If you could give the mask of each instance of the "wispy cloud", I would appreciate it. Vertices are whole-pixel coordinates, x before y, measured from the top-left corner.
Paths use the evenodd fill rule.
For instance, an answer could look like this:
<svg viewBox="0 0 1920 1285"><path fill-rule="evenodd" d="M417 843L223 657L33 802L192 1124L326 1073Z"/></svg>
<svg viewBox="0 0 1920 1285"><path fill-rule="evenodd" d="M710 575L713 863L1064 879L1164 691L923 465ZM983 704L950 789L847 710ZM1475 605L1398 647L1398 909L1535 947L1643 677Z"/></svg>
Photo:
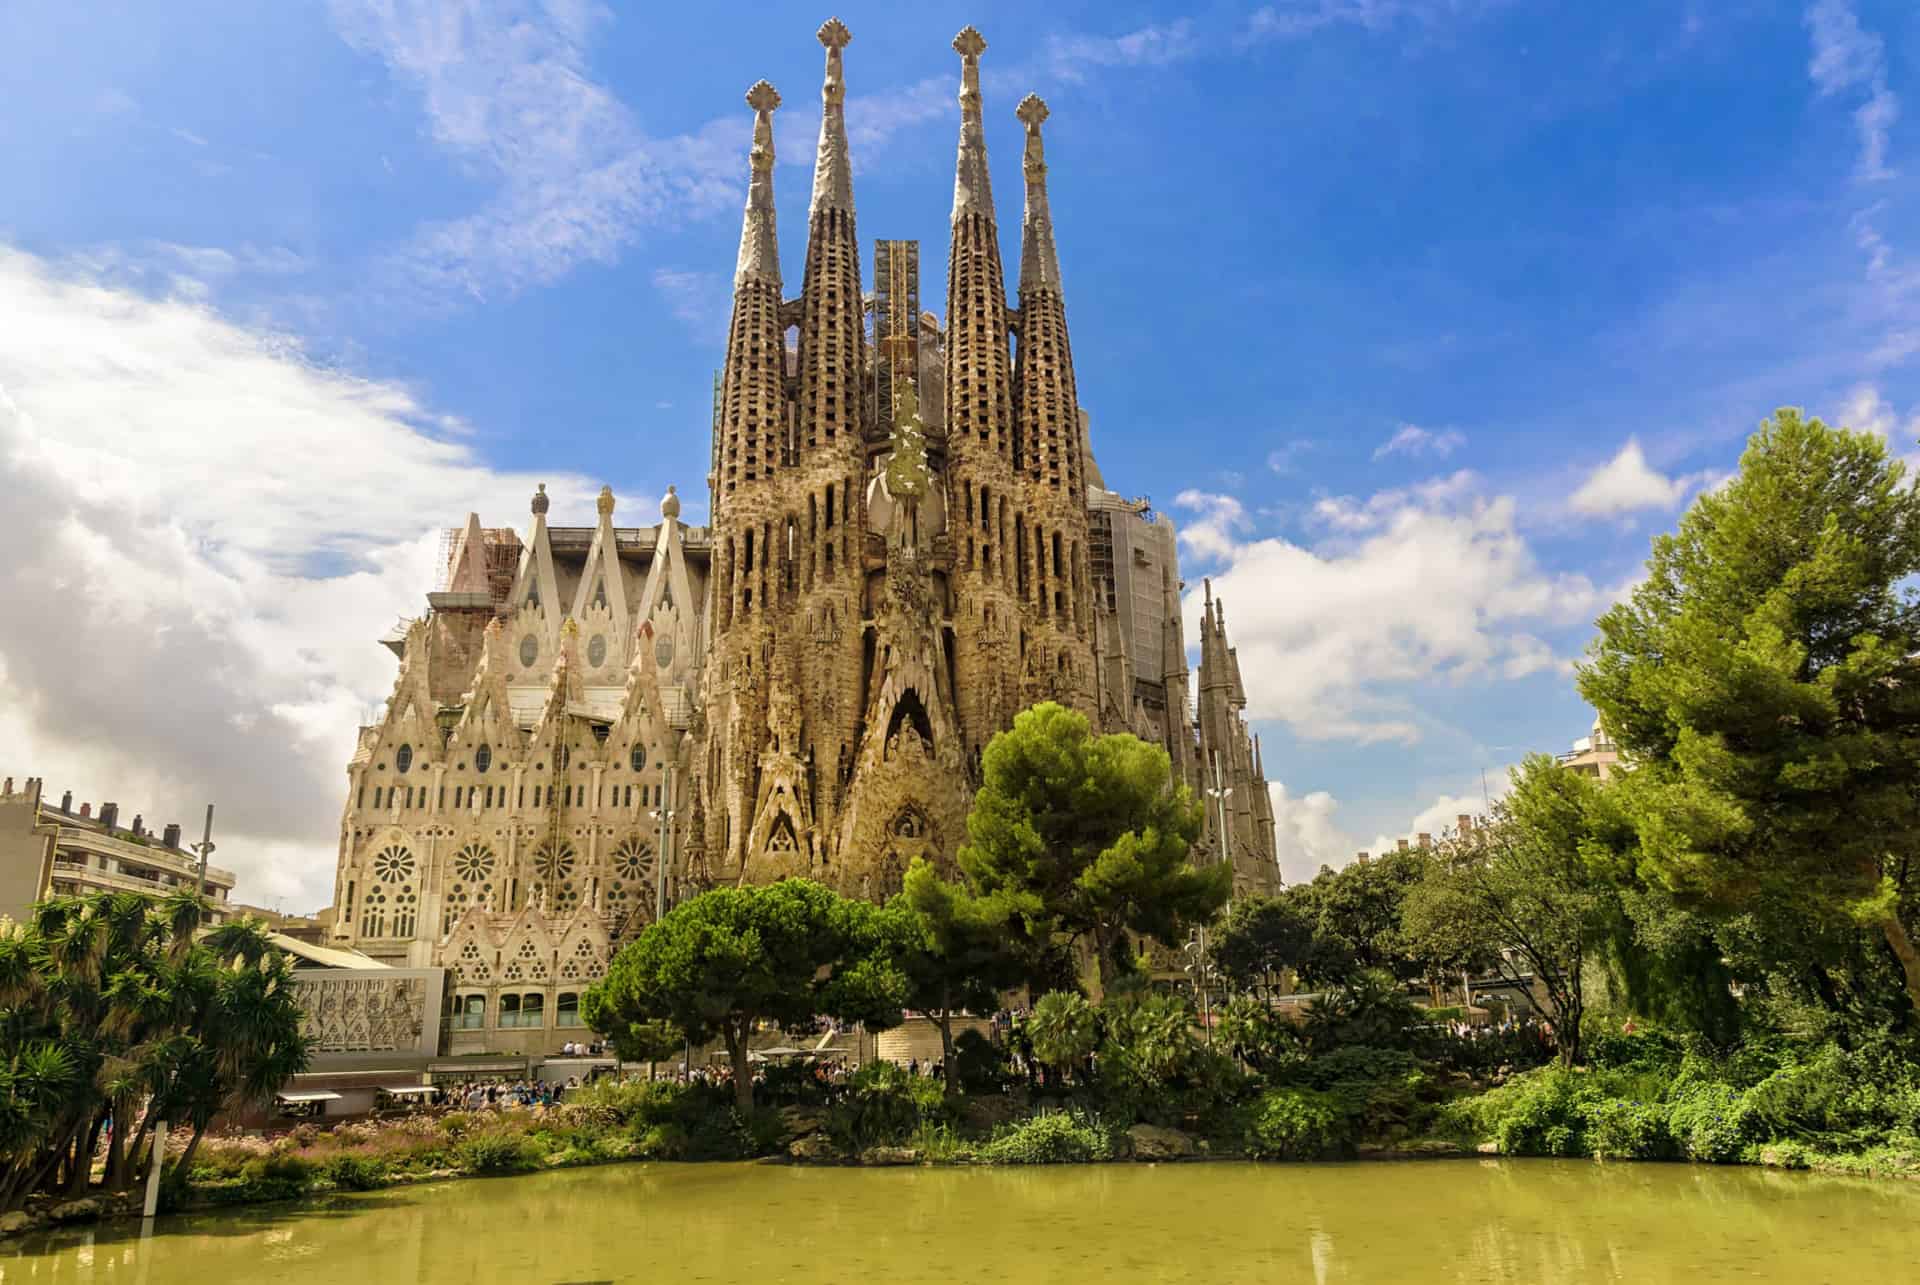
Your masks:
<svg viewBox="0 0 1920 1285"><path fill-rule="evenodd" d="M1445 458L1466 443L1466 436L1456 429L1430 430L1407 422L1402 425L1388 440L1375 449L1372 455L1373 460L1378 461L1394 455L1402 455L1415 458Z"/></svg>
<svg viewBox="0 0 1920 1285"><path fill-rule="evenodd" d="M1855 176L1863 181L1880 182L1895 176L1886 163L1890 132L1899 117L1898 97L1888 88L1885 44L1879 35L1863 28L1849 0L1816 0L1804 12L1812 47L1808 73L1822 97L1859 89L1867 90L1867 100L1855 109L1853 117L1860 144Z"/></svg>
<svg viewBox="0 0 1920 1285"><path fill-rule="evenodd" d="M1433 25L1442 21L1471 16L1502 5L1506 0L1276 0L1252 12L1235 38L1242 47L1273 41L1303 38L1329 28L1347 26L1378 33L1402 24Z"/></svg>
<svg viewBox="0 0 1920 1285"><path fill-rule="evenodd" d="M673 316L684 324L701 340L710 340L725 333L731 305L730 287L726 279L716 273L660 267L652 275L653 286L667 302Z"/></svg>
<svg viewBox="0 0 1920 1285"><path fill-rule="evenodd" d="M1266 460L1268 469L1278 475L1290 475L1298 468L1301 457L1318 449L1319 443L1311 439L1293 439L1270 451Z"/></svg>

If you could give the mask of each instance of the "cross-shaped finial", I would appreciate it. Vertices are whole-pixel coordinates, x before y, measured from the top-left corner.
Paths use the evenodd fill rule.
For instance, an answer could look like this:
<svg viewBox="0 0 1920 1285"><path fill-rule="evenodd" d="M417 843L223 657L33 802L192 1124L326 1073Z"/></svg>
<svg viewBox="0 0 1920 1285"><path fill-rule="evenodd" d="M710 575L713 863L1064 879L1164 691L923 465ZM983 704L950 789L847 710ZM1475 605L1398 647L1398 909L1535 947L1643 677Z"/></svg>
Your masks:
<svg viewBox="0 0 1920 1285"><path fill-rule="evenodd" d="M985 51L987 44L983 36L971 24L959 31L951 45L963 58L976 57Z"/></svg>
<svg viewBox="0 0 1920 1285"><path fill-rule="evenodd" d="M780 104L781 100L779 93L770 83L763 79L755 83L746 94L746 104L757 113L774 111Z"/></svg>
<svg viewBox="0 0 1920 1285"><path fill-rule="evenodd" d="M1036 93L1029 93L1018 105L1015 113L1018 119L1027 125L1030 131L1038 129L1039 125L1049 117L1050 113L1044 101Z"/></svg>
<svg viewBox="0 0 1920 1285"><path fill-rule="evenodd" d="M843 49L851 42L852 34L843 22L836 16L828 19L817 31L817 37L821 44L829 49Z"/></svg>

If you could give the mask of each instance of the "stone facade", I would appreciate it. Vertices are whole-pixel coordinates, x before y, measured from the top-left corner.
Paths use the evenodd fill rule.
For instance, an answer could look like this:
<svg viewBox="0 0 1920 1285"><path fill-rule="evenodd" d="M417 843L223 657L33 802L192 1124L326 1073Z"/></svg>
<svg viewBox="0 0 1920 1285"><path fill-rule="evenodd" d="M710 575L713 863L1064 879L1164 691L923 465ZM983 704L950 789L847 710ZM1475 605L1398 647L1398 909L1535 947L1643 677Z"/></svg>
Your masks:
<svg viewBox="0 0 1920 1285"><path fill-rule="evenodd" d="M989 179L978 65L986 43L969 27L953 42L963 67L946 323L919 309L917 244L879 241L873 298L863 295L844 107L847 28L835 19L819 29L827 60L803 278L798 298L783 294L773 193L775 89L761 81L747 93L755 124L728 342L715 408L709 527L684 527L671 488L657 527L615 528L607 491L594 528L548 528L546 495L536 495L528 539L469 521L450 541L444 586L391 641L401 668L382 723L361 730L342 829L334 933L377 959L452 969L454 1029L489 1047L537 1051L566 1038L553 1028L564 1001L654 914L656 897L723 882L809 875L852 895L887 896L916 855L951 868L987 741L1025 707L1048 698L1167 746L1179 782L1225 792L1238 890L1277 887L1272 820L1223 616L1210 605L1203 627L1199 718L1191 703L1172 524L1103 488L1074 376L1040 132L1048 110L1036 96L1020 103L1026 196L1017 305L1009 307ZM541 994L540 1024L524 1019L532 995ZM1204 853L1218 854L1214 806Z"/></svg>

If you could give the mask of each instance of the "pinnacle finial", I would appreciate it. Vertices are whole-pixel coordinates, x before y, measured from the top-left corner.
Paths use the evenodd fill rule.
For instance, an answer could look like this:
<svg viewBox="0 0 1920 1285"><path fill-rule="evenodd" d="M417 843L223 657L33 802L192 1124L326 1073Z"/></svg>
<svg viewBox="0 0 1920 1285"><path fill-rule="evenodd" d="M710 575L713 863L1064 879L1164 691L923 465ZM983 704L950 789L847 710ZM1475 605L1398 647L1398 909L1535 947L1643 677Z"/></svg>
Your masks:
<svg viewBox="0 0 1920 1285"><path fill-rule="evenodd" d="M982 214L991 222L993 215L990 181L987 166L980 84L979 56L988 45L977 29L968 25L954 38L953 47L963 58L962 80L959 96L962 117L953 214L955 223L969 213Z"/></svg>
<svg viewBox="0 0 1920 1285"><path fill-rule="evenodd" d="M758 114L770 113L780 106L781 98L777 90L763 78L750 87L746 94L746 104Z"/></svg>
<svg viewBox="0 0 1920 1285"><path fill-rule="evenodd" d="M811 209L812 214L827 210L853 211L850 165L844 119L845 90L843 51L852 39L852 32L835 16L821 26L816 35L826 50L822 100L823 106Z"/></svg>
<svg viewBox="0 0 1920 1285"><path fill-rule="evenodd" d="M544 516L549 510L550 500L546 493L545 482L537 483L537 490L531 502L531 513L537 516Z"/></svg>
<svg viewBox="0 0 1920 1285"><path fill-rule="evenodd" d="M1037 133L1041 124L1051 115L1045 102L1035 93L1030 93L1017 105L1015 116L1028 126L1029 134Z"/></svg>
<svg viewBox="0 0 1920 1285"><path fill-rule="evenodd" d="M772 187L775 158L772 118L781 101L778 91L764 79L755 83L746 93L746 103L756 113L750 155L750 180L735 279L736 289L751 277L777 283L779 276L774 204Z"/></svg>
<svg viewBox="0 0 1920 1285"><path fill-rule="evenodd" d="M599 515L603 517L610 517L615 510L615 498L610 485L603 485L596 501L596 508Z"/></svg>

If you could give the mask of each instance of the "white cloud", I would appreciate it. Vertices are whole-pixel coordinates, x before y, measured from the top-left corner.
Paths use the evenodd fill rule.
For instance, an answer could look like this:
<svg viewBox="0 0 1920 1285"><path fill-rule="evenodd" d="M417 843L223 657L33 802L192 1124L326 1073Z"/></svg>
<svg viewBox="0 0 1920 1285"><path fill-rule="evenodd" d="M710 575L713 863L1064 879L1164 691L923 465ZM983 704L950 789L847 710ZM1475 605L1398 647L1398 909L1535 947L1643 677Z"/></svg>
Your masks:
<svg viewBox="0 0 1920 1285"><path fill-rule="evenodd" d="M0 495L0 603L0 737L16 777L32 773L84 800L113 799L153 821L190 820L207 801L218 805L219 863L237 869L242 897L308 908L327 902L353 729L391 690L393 659L374 643L400 615L417 613L433 580L439 530L477 509L491 525L521 521L535 480L547 480L557 514L586 511L596 485L576 476L505 475L491 470L447 430L458 427L402 388L312 366L287 337L243 329L187 297L158 298L0 246Z"/></svg>
<svg viewBox="0 0 1920 1285"><path fill-rule="evenodd" d="M1593 471L1569 498L1569 506L1575 513L1595 517L1611 517L1642 509L1670 509L1677 505L1691 489L1712 479L1710 472L1669 477L1650 467L1636 438L1631 438L1611 460Z"/></svg>
<svg viewBox="0 0 1920 1285"><path fill-rule="evenodd" d="M1364 849L1370 853L1378 854L1394 850L1402 839L1416 846L1422 833L1437 842L1444 836L1457 831L1459 817L1466 816L1478 819L1486 814L1489 802L1503 798L1510 788L1510 769L1503 768L1496 772L1490 771L1485 775L1485 783L1456 794L1443 794L1413 816L1406 831L1399 834L1378 834Z"/></svg>
<svg viewBox="0 0 1920 1285"><path fill-rule="evenodd" d="M1852 390L1836 415L1828 417L1831 422L1843 427L1872 433L1886 440L1891 450L1907 464L1910 476L1920 475L1920 451L1915 448L1920 442L1920 408L1903 415L1886 401L1876 386L1861 385Z"/></svg>
<svg viewBox="0 0 1920 1285"><path fill-rule="evenodd" d="M1323 499L1312 517L1329 535L1310 547L1279 538L1243 539L1244 515L1223 497L1190 496L1203 521L1181 532L1189 547L1227 564L1212 579L1213 595L1225 603L1230 640L1238 650L1252 718L1284 720L1299 737L1367 742L1419 740L1420 714L1411 686L1434 680L1460 682L1536 670L1541 629L1585 623L1609 601L1585 576L1552 573L1542 568L1516 528L1513 498L1483 496L1470 473L1461 473L1417 487L1380 493L1365 500ZM1198 638L1199 586L1186 596L1187 637Z"/></svg>
<svg viewBox="0 0 1920 1285"><path fill-rule="evenodd" d="M1180 528L1179 537L1200 558L1217 559L1230 557L1238 546L1239 534L1251 528L1251 522L1241 502L1233 496L1188 489L1180 492L1175 499L1176 506L1197 513L1199 517Z"/></svg>
<svg viewBox="0 0 1920 1285"><path fill-rule="evenodd" d="M1466 442L1465 434L1453 429L1430 430L1409 423L1401 425L1391 438L1374 450L1372 457L1375 461L1397 454L1416 458L1430 456L1444 459Z"/></svg>
<svg viewBox="0 0 1920 1285"><path fill-rule="evenodd" d="M1328 791L1314 791L1299 797L1293 796L1284 784L1276 781L1268 785L1275 823L1276 851L1282 875L1289 884L1310 881L1323 865L1338 868L1352 860L1356 850L1352 840L1334 820L1339 803Z"/></svg>

